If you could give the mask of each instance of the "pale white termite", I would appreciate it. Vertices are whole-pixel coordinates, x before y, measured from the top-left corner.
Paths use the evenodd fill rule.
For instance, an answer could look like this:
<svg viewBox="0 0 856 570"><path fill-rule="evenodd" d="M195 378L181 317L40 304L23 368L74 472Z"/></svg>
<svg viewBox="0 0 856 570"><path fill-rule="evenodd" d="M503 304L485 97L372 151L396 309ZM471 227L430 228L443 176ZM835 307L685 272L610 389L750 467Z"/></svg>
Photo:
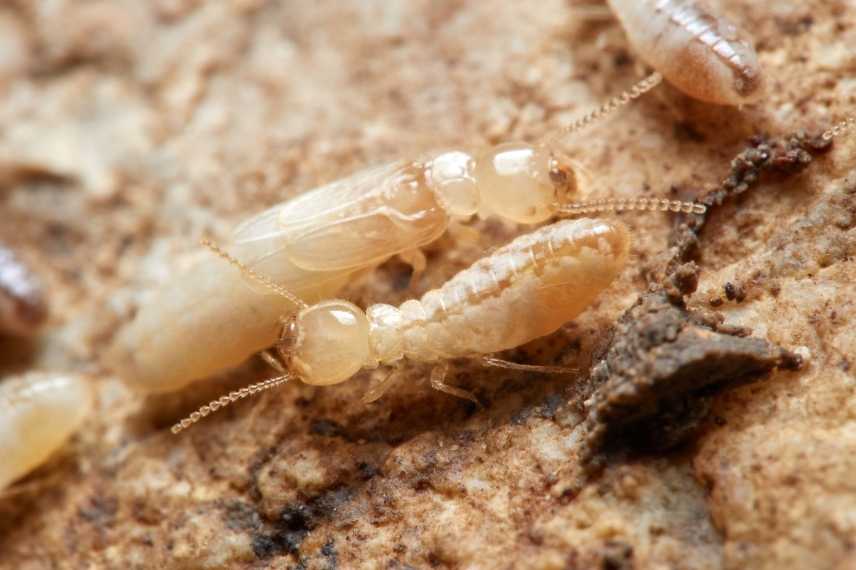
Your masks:
<svg viewBox="0 0 856 570"><path fill-rule="evenodd" d="M310 306L278 284L251 269L216 246L207 245L243 273L289 300L300 311L282 329L278 360L265 353L266 359L283 375L231 392L204 406L171 428L176 434L215 411L241 399L282 384L296 376L309 385L333 385L349 379L361 369L393 364L405 359L436 363L452 358L482 356L485 364L549 372L558 371L551 367L521 365L483 356L517 346L550 333L582 312L599 293L608 286L624 265L629 247L629 234L622 224L593 219L560 221L522 236L457 275L439 289L427 293L419 300L407 301L398 308L384 304L373 305L365 312L346 300L330 300ZM559 213L571 216L629 210L653 210L703 214L707 209L701 204L659 199L609 199L566 205ZM447 367L440 363L431 374L432 387L453 395L474 400L472 394L444 383ZM828 141L855 127L856 118L848 117L826 130L821 137ZM369 394L365 400L370 401L378 394Z"/></svg>
<svg viewBox="0 0 856 570"><path fill-rule="evenodd" d="M3 381L0 385L0 490L40 465L54 453L79 428L91 410L93 397L91 388L86 379L77 375L54 373L29 373Z"/></svg>
<svg viewBox="0 0 856 570"><path fill-rule="evenodd" d="M578 189L573 165L557 150L555 135L538 144L514 143L497 145L477 155L460 149L437 153L419 160L402 160L364 171L306 193L262 212L239 226L229 249L242 263L259 271L306 301L328 298L344 285L353 273L377 265L393 255L416 251L442 234L453 217L492 213L516 223L539 223L562 213L563 202ZM214 260L202 260L164 286L117 336L107 360L122 378L143 393L175 391L192 381L236 364L276 342L280 317L297 308L286 299L250 289L243 278ZM561 132L562 137L638 97L658 83L659 76L652 76Z"/></svg>
<svg viewBox="0 0 856 570"><path fill-rule="evenodd" d="M310 306L291 296L301 309L285 328L284 342L277 346L282 357L281 376L223 396L173 427L175 433L225 404L296 377L311 385L333 385L347 380L362 369L395 364L405 359L436 364L454 358L482 356L514 347L551 333L579 314L613 281L625 264L630 241L628 230L620 223L594 219L565 220L527 233L462 271L438 289L427 292L420 300L408 300L399 307L377 303L365 311L344 299L327 300ZM430 375L433 388L461 397L472 398L471 394L444 384L445 366L439 365ZM282 295L291 295L215 246L210 246L232 264L275 287Z"/></svg>
<svg viewBox="0 0 856 570"><path fill-rule="evenodd" d="M33 272L8 248L0 244L0 333L6 333L18 336L31 336L38 332L46 320L47 314L47 308L41 284Z"/></svg>
<svg viewBox="0 0 856 570"><path fill-rule="evenodd" d="M739 105L753 102L762 96L762 71L754 48L747 34L725 18L717 14L702 0L607 0L625 30L630 42L641 57L672 84L690 96L703 101L726 105Z"/></svg>

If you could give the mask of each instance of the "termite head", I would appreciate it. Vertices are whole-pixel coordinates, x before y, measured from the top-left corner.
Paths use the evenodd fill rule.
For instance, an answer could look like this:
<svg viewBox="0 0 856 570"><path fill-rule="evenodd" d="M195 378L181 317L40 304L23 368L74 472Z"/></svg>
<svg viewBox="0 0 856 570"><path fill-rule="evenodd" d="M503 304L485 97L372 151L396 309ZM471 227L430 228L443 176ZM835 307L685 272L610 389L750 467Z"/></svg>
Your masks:
<svg viewBox="0 0 856 570"><path fill-rule="evenodd" d="M364 312L354 304L343 300L329 300L301 309L293 323L293 344L290 348L290 365L294 373L300 377L303 382L313 385L331 385L345 381L361 370L369 360L370 353L369 342L369 322Z"/></svg>
<svg viewBox="0 0 856 570"><path fill-rule="evenodd" d="M538 223L546 221L554 215L557 205L576 198L577 182L577 169L568 159L556 157L546 146L523 143L504 143L491 148L476 157L466 152L458 151L445 152L434 157L426 170L427 182L448 213L460 216L469 216L481 211L520 223Z"/></svg>
<svg viewBox="0 0 856 570"><path fill-rule="evenodd" d="M289 362L293 372L307 384L318 385L328 385L340 383L348 379L370 362L369 335L369 322L364 312L352 303L341 300L324 301L311 306L279 284L249 268L221 248L206 239L201 243L232 265L239 269L248 277L287 299L300 309L297 315L285 323L284 333L277 349L284 361ZM284 374L281 378L282 383L292 376L281 370Z"/></svg>
<svg viewBox="0 0 856 570"><path fill-rule="evenodd" d="M487 210L519 223L536 223L548 220L554 213L556 203L566 200L558 194L566 193L574 174L568 169L562 168L546 146L523 143L503 143L492 148L480 156L476 166L476 174L481 192L482 205Z"/></svg>
<svg viewBox="0 0 856 570"><path fill-rule="evenodd" d="M571 163L556 157L546 146L523 143L504 143L491 148L478 159L476 172L481 192L482 206L488 211L519 223L538 223L546 221L554 215L557 204L568 201L576 191L577 182L576 173Z"/></svg>

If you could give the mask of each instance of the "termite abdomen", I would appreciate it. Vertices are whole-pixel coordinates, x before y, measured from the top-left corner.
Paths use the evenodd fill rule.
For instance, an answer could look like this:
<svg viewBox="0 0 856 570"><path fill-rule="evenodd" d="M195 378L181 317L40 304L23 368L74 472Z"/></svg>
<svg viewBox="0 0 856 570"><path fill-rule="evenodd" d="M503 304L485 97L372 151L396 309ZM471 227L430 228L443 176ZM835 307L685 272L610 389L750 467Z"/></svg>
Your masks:
<svg viewBox="0 0 856 570"><path fill-rule="evenodd" d="M717 15L698 0L609 0L631 43L642 58L659 72L671 83L692 97L716 104L737 105L754 102L762 95L762 76L756 53L746 33L725 18Z"/></svg>

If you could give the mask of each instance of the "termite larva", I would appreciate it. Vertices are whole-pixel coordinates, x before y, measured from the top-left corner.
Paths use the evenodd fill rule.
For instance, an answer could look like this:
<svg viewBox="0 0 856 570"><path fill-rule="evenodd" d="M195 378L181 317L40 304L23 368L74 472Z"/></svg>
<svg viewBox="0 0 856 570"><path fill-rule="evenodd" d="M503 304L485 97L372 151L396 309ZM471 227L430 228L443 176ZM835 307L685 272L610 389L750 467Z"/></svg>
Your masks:
<svg viewBox="0 0 856 570"><path fill-rule="evenodd" d="M0 331L19 336L31 336L37 332L45 322L47 315L47 310L41 285L35 276L11 250L0 244Z"/></svg>
<svg viewBox="0 0 856 570"><path fill-rule="evenodd" d="M328 300L309 306L280 288L276 289L302 308L285 328L284 341L277 346L283 363L269 359L283 375L235 392L207 405L172 428L175 433L225 404L296 377L311 385L330 385L344 382L362 369L394 364L404 359L437 364L452 358L482 356L514 347L551 333L583 311L617 276L625 264L630 240L628 230L620 223L594 219L565 220L525 234L455 276L441 287L398 307L375 303L365 311L345 300ZM473 398L468 392L444 384L445 366L439 364L431 374L431 387L460 397ZM211 246L219 255L257 279L270 282L215 246Z"/></svg>
<svg viewBox="0 0 856 570"><path fill-rule="evenodd" d="M539 223L562 213L562 205L577 189L574 169L555 144L557 137L552 135L539 144L512 143L499 145L477 155L461 150L452 150L415 161L402 160L364 171L309 192L262 212L239 226L231 249L237 258L308 301L326 298L343 286L354 272L375 266L394 255L415 251L444 233L453 217L492 213L518 223ZM203 262L193 267L162 289L118 336L108 360L128 383L143 393L174 391L195 380L236 364L276 342L280 316L296 309L284 299L250 290L241 276L225 270L219 263ZM657 83L649 78L579 121L573 129L582 127L642 94Z"/></svg>
<svg viewBox="0 0 856 570"><path fill-rule="evenodd" d="M0 474L0 490L41 464L51 455L73 434L86 418L92 406L92 391L86 379L75 375L50 373L29 373L3 382L0 386Z"/></svg>
<svg viewBox="0 0 856 570"><path fill-rule="evenodd" d="M756 101L762 94L762 75L756 52L747 34L723 17L716 15L700 0L607 0L625 30L630 42L642 58L674 85L692 97L707 102L726 105L739 105Z"/></svg>

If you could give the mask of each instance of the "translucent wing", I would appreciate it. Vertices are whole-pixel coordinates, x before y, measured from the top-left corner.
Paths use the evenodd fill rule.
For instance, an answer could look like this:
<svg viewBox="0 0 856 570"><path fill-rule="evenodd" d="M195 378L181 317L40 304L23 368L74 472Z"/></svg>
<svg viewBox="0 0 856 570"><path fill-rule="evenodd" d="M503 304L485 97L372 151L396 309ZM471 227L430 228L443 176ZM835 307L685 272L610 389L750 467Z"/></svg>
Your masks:
<svg viewBox="0 0 856 570"><path fill-rule="evenodd" d="M348 212L358 212L365 209L364 204L376 198L376 194L385 191L388 179L394 178L411 163L398 161L360 171L350 176L327 184L302 194L290 200L272 207L239 225L235 230L233 236L234 243L238 244L275 239L314 226L326 219Z"/></svg>
<svg viewBox="0 0 856 570"><path fill-rule="evenodd" d="M263 212L240 226L235 233L235 245L245 252L240 259L252 267L262 263L269 267L282 257L303 269L318 271L336 271L356 269L377 263L397 253L418 247L437 238L445 229L448 219L424 181L421 164L400 161L357 173L350 177L327 185Z"/></svg>
<svg viewBox="0 0 856 570"><path fill-rule="evenodd" d="M288 244L287 249L291 260L300 268L315 270L338 270L373 265L403 251L420 247L436 239L446 228L446 219L440 210L410 216L395 209L385 207L377 209L371 214L343 219L305 232Z"/></svg>

